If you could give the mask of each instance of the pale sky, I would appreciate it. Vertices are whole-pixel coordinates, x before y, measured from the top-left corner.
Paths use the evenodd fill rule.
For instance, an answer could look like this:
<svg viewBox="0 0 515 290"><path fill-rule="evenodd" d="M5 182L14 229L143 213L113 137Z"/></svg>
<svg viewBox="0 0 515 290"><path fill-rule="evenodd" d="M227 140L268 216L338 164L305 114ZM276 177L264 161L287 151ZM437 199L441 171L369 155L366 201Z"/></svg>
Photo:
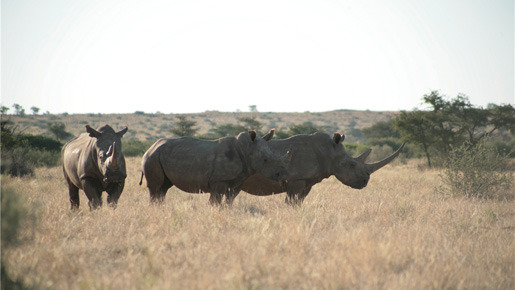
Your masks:
<svg viewBox="0 0 515 290"><path fill-rule="evenodd" d="M468 96L474 105L485 106L489 103L515 103L514 0L369 0L365 1L293 0L252 1L204 0L165 1L155 0L44 0L1 0L1 104L10 108L14 103L22 105L29 114L32 105L53 113L132 113L136 111L171 113L191 113L209 110L228 111L248 111L250 105L256 105L260 112L317 112L344 109L384 111L409 110L421 106L421 97L434 89L452 98L461 93Z"/></svg>

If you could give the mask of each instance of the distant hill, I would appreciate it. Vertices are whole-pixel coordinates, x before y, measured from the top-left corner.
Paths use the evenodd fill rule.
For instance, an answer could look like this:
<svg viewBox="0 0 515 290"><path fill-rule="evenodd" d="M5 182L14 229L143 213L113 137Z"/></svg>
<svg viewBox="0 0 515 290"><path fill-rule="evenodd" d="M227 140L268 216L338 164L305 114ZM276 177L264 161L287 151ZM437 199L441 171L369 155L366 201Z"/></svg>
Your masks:
<svg viewBox="0 0 515 290"><path fill-rule="evenodd" d="M16 128L16 132L50 135L47 124L51 122L63 122L66 126L66 130L75 136L85 132L85 125L88 124L95 128L107 124L111 126L117 131L126 126L130 127L128 133L124 136L124 140L155 140L162 137L173 137L169 131L177 119L176 116L181 115L186 116L190 120L197 122L196 127L200 129L197 134L204 135L212 134L212 129L223 124L241 124L240 118L254 118L263 125L263 131L273 128L287 131L289 126L310 122L317 126L324 127L328 133L337 132L345 134L368 127L379 121L386 121L392 118L396 112L384 112L341 110L336 111L320 112L288 113L262 112L230 112L208 111L202 113L184 114L159 114L138 112L130 114L55 114L18 116L14 115L2 115L2 120L9 119Z"/></svg>

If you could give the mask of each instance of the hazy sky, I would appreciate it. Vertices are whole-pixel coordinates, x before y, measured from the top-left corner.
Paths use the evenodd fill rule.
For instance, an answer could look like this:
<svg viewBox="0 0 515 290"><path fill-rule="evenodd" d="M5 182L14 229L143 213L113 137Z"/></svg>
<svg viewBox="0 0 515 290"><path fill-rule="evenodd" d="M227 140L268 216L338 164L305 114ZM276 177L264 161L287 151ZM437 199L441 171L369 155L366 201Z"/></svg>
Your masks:
<svg viewBox="0 0 515 290"><path fill-rule="evenodd" d="M421 97L434 89L451 98L462 92L476 105L515 103L514 42L514 0L431 0L304 1L186 0L182 1L134 0L50 0L40 1L18 0L1 0L1 104L10 107L16 102L28 110L33 106L52 113L132 113L136 111L172 113L202 112L208 110L231 111L247 111L250 105L256 105L259 111L296 112L344 109L371 110L408 110L421 106Z"/></svg>

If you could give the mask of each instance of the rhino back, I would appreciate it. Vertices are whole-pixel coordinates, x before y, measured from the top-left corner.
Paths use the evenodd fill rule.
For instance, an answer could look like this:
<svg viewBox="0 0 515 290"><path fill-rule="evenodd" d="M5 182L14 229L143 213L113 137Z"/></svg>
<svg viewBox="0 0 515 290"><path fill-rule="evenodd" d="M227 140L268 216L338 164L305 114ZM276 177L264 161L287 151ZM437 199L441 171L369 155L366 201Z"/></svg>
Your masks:
<svg viewBox="0 0 515 290"><path fill-rule="evenodd" d="M211 184L221 181L228 181L236 179L242 173L244 166L236 147L235 139L228 138L223 140L209 141L195 139L187 137L176 139L165 139L155 151L159 156L160 163L168 179L181 190L189 192L209 192Z"/></svg>

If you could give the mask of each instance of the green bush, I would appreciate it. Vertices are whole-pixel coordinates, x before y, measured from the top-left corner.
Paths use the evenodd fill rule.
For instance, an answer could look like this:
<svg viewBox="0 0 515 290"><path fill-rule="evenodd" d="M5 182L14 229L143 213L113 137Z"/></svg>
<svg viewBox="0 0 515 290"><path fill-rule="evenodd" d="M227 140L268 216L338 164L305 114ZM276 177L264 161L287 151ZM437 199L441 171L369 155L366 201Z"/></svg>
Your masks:
<svg viewBox="0 0 515 290"><path fill-rule="evenodd" d="M291 136L299 134L311 134L317 132L327 132L324 128L317 126L311 122L308 121L301 124L291 125L289 128L289 133Z"/></svg>
<svg viewBox="0 0 515 290"><path fill-rule="evenodd" d="M217 126L213 129L212 130L214 134L217 138L219 137L236 136L247 129L244 126L231 124L223 124Z"/></svg>
<svg viewBox="0 0 515 290"><path fill-rule="evenodd" d="M62 122L50 122L48 123L47 124L48 130L55 136L57 140L61 141L67 141L73 138L73 134L70 133L66 131L66 125Z"/></svg>
<svg viewBox="0 0 515 290"><path fill-rule="evenodd" d="M123 144L123 152L124 156L129 157L142 156L149 148L154 142L156 140L152 141L144 141L135 140L131 141L125 142Z"/></svg>
<svg viewBox="0 0 515 290"><path fill-rule="evenodd" d="M21 195L11 186L7 185L2 181L1 188L1 206L2 210L1 213L1 240L2 248L13 246L19 243L19 238L18 231L22 222L28 215L26 206L21 199Z"/></svg>
<svg viewBox="0 0 515 290"><path fill-rule="evenodd" d="M278 128L275 133L274 136L274 138L279 139L285 139L289 137L291 137L291 135L284 130L280 128Z"/></svg>
<svg viewBox="0 0 515 290"><path fill-rule="evenodd" d="M25 151L30 150L27 148L16 148L6 151L2 150L1 158L2 162L0 168L1 174L8 174L11 176L18 176L20 177L29 175L30 176L34 176L34 164L28 161L25 157Z"/></svg>
<svg viewBox="0 0 515 290"><path fill-rule="evenodd" d="M24 223L31 220L33 225L36 219L28 213L28 209L20 197L20 195L14 188L7 186L2 181L1 188L1 250L1 289L28 289L21 280L14 280L10 277L4 262L4 255L7 248L19 245L22 241L19 236L19 231Z"/></svg>
<svg viewBox="0 0 515 290"><path fill-rule="evenodd" d="M515 158L515 140L512 140L512 141L508 143L500 141L497 141L493 142L493 145L496 149L497 153L502 155L506 155L510 158Z"/></svg>
<svg viewBox="0 0 515 290"><path fill-rule="evenodd" d="M29 147L16 147L6 151L2 150L2 162L0 170L2 174L8 174L12 176L27 176L25 175L33 176L35 167L52 167L59 166L60 162L60 152L34 149Z"/></svg>
<svg viewBox="0 0 515 290"><path fill-rule="evenodd" d="M482 141L473 146L469 143L465 143L458 147L451 149L443 171L442 178L448 192L452 195L465 196L469 198L478 198L483 199L500 198L504 197L513 198L513 193L509 191L511 187L512 179L512 172L507 169L508 159L507 155L499 155L493 146L486 146L486 142Z"/></svg>
<svg viewBox="0 0 515 290"><path fill-rule="evenodd" d="M17 143L21 145L25 145L35 149L51 151L55 152L59 152L61 149L63 144L55 139L47 137L42 135L37 135L23 134L16 137Z"/></svg>
<svg viewBox="0 0 515 290"><path fill-rule="evenodd" d="M27 149L23 148L15 148L15 153L17 150L21 152L20 154L23 154L24 158L28 162L32 164L36 167L54 167L60 165L61 155L60 151L52 151L35 149L31 148Z"/></svg>
<svg viewBox="0 0 515 290"><path fill-rule="evenodd" d="M34 168L44 166L51 167L59 165L60 161L60 152L62 145L59 141L53 139L42 135L18 134L13 134L13 129L8 120L2 120L1 125L1 157L2 161L0 171L3 174L8 174L12 176L19 176L34 175Z"/></svg>

